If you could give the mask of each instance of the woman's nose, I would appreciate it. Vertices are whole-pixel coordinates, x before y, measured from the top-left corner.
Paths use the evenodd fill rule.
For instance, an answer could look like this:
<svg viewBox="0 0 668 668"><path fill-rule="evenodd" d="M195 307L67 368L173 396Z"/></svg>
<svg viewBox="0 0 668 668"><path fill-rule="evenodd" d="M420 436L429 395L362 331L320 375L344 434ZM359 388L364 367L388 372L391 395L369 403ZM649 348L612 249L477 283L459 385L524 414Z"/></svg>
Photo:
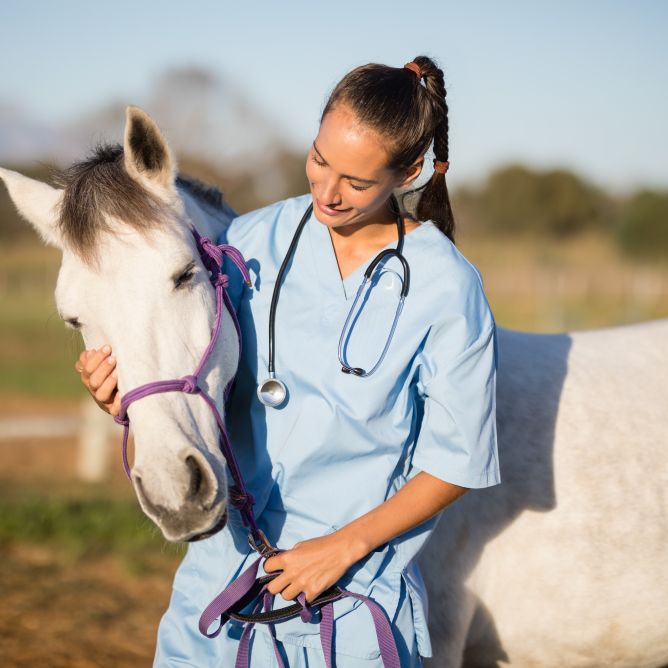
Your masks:
<svg viewBox="0 0 668 668"><path fill-rule="evenodd" d="M334 178L328 178L323 184L323 188L320 195L323 203L328 206L338 206L342 202L339 190L339 180Z"/></svg>

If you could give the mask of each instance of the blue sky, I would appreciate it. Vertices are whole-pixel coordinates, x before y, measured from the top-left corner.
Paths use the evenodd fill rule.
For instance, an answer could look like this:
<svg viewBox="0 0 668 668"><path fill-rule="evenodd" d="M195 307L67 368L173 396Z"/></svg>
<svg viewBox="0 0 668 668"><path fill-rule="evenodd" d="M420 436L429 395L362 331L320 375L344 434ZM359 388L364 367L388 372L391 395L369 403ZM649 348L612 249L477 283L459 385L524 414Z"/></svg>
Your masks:
<svg viewBox="0 0 668 668"><path fill-rule="evenodd" d="M600 0L466 2L446 0L396 3L389 0L319 2L257 0L247 3L201 0L188 2L158 1L2 0L0 7L0 99L16 103L35 119L51 123L68 121L111 100L134 101L168 66L203 65L243 86L255 102L284 128L286 137L296 148L307 148L316 130L318 116L328 91L352 66L373 61L399 66L422 53L434 57L445 71L451 126L449 181L458 182L483 178L496 165L518 159L536 167L568 167L601 185L624 190L643 184L668 189L668 2Z"/></svg>

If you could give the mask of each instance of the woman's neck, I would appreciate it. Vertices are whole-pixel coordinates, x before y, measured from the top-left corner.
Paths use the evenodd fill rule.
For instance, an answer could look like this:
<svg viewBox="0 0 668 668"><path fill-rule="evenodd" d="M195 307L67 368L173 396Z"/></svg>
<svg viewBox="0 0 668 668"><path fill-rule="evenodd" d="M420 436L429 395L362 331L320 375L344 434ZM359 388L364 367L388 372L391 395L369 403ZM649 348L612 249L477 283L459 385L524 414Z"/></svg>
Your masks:
<svg viewBox="0 0 668 668"><path fill-rule="evenodd" d="M375 221L371 220L342 226L338 228L328 228L342 280L352 273L361 265L368 262L382 249L386 246L397 241L398 237L396 214L388 209L382 218L378 217ZM420 224L410 219L403 218L405 234L416 228Z"/></svg>
<svg viewBox="0 0 668 668"><path fill-rule="evenodd" d="M370 246L377 246L381 248L397 238L397 214L390 208L389 204L380 210L371 218L355 223L346 224L339 227L329 227L332 240L343 249L351 245ZM415 228L419 224L409 219L403 218L405 233Z"/></svg>

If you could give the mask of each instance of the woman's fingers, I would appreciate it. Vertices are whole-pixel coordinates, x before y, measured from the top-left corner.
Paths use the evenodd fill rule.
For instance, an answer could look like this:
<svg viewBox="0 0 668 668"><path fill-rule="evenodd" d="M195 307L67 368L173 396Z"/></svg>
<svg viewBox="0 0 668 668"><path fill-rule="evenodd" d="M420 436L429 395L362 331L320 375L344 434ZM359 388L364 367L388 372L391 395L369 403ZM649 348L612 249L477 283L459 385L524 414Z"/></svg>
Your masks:
<svg viewBox="0 0 668 668"><path fill-rule="evenodd" d="M296 599L299 594L302 593L302 589L299 588L299 586L292 583L283 589L281 593L282 598L287 601Z"/></svg>
<svg viewBox="0 0 668 668"><path fill-rule="evenodd" d="M114 370L116 363L116 358L110 355L102 359L95 370L90 373L89 380L89 385L94 392L97 392L108 379Z"/></svg>
<svg viewBox="0 0 668 668"><path fill-rule="evenodd" d="M83 350L75 363L74 367L77 372L81 374L84 369L87 359L91 351L87 350Z"/></svg>
<svg viewBox="0 0 668 668"><path fill-rule="evenodd" d="M99 401L105 403L111 403L113 399L113 396L117 388L117 379L115 374L110 373L103 381L95 391L93 396Z"/></svg>
<svg viewBox="0 0 668 668"><path fill-rule="evenodd" d="M121 397L120 392L116 391L112 401L111 405L107 404L109 412L112 416L117 416L120 412Z"/></svg>
<svg viewBox="0 0 668 668"><path fill-rule="evenodd" d="M100 408L114 416L118 415L120 411L121 397L117 387L117 379L116 360L111 354L111 347L106 345L99 349L83 350L75 364L75 369L80 375L81 381L93 397Z"/></svg>
<svg viewBox="0 0 668 668"><path fill-rule="evenodd" d="M288 577L284 574L280 574L277 576L267 584L267 589L270 593L275 594L279 594L289 585L290 581Z"/></svg>
<svg viewBox="0 0 668 668"><path fill-rule="evenodd" d="M88 356L85 362L82 373L82 378L86 384L87 383L92 373L96 371L99 365L111 352L110 346L106 345L98 350L92 350Z"/></svg>

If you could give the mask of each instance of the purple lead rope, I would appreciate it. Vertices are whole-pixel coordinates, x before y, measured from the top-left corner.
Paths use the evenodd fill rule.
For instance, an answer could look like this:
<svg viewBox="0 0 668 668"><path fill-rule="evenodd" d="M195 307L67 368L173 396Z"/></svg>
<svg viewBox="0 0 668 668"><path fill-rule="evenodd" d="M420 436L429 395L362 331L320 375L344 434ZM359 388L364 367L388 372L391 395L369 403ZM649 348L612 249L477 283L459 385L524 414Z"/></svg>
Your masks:
<svg viewBox="0 0 668 668"><path fill-rule="evenodd" d="M127 446L130 423L128 408L131 403L150 395L169 392L180 392L201 396L214 415L220 434L219 443L234 483L229 492L229 501L239 512L243 523L249 530L249 544L261 556L213 600L202 613L199 622L199 631L208 638L215 638L240 605L245 608L249 594L258 589L258 569L261 561L281 551L270 544L256 522L253 508L255 500L246 487L221 416L212 397L198 385L198 378L212 353L220 333L223 309L227 309L235 325L241 354L241 334L237 317L227 294L228 276L221 271L225 255L239 268L247 284L251 286L250 277L243 256L237 249L226 244L217 245L191 228L203 263L210 272L216 296L216 316L209 343L193 374L177 379L151 382L130 390L122 397L119 415L113 419L124 427L122 442L122 459L126 474L131 481L131 472L127 455ZM274 623L299 615L304 622L311 622L317 608L321 611L320 631L322 647L327 668L332 668L333 630L333 602L344 597L351 597L362 601L371 613L375 628L380 652L385 668L401 668L396 645L389 620L380 606L368 597L338 588L320 605L308 604L303 593L298 596L297 612L285 613L272 610L274 598L264 583L256 596L259 600L253 608L250 622L246 621L239 645L235 668L250 668L250 633L256 623L267 623L279 668L286 668L280 654L275 634ZM233 378L225 389L226 401L233 384ZM217 618L219 623L212 633L208 629ZM259 615L264 607L264 619Z"/></svg>

